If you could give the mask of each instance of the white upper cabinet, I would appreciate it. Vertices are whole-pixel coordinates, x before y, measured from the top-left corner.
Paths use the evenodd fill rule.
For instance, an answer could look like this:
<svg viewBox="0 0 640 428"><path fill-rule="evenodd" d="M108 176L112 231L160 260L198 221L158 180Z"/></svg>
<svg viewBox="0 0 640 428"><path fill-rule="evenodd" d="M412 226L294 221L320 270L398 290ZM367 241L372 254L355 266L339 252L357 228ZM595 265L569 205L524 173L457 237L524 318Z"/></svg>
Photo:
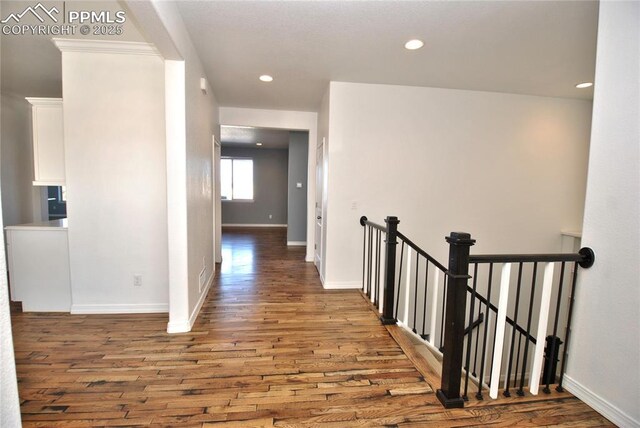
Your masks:
<svg viewBox="0 0 640 428"><path fill-rule="evenodd" d="M63 108L62 99L56 98L26 98L32 106L33 143L34 165L34 178L33 185L40 186L65 186L64 142L63 121Z"/></svg>

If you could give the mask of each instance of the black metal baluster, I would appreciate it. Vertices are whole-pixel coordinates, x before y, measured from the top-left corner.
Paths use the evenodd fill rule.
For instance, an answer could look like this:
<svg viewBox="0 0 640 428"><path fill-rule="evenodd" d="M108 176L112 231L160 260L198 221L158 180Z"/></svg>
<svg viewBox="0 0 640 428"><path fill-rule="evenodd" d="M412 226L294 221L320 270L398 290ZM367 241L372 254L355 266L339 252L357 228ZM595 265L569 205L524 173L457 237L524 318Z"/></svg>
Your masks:
<svg viewBox="0 0 640 428"><path fill-rule="evenodd" d="M570 300L568 316L565 337L564 351L563 356L559 378L558 386L555 388L559 392L563 392L564 390L562 386L565 369L566 362L568 355L568 347L570 334L570 330L573 308L575 296L575 290L577 281L578 273L578 268L579 264L577 261L574 265L574 274L572 283Z"/></svg>
<svg viewBox="0 0 640 428"><path fill-rule="evenodd" d="M419 255L417 251L416 253L416 270L415 274L414 295L414 304L413 329L412 327L413 332L417 334L416 326L417 304L417 298L418 282L419 260Z"/></svg>
<svg viewBox="0 0 640 428"><path fill-rule="evenodd" d="M429 261L430 260L426 259L425 272L425 284L424 291L423 308L423 312L422 335L421 336L424 340L427 337L425 333L426 321L426 317L427 313L426 308L427 303L428 281Z"/></svg>
<svg viewBox="0 0 640 428"><path fill-rule="evenodd" d="M561 305L562 294L563 284L565 269L565 262L561 262L561 270L559 280L558 296L557 297L555 318L552 336L555 343L556 338L558 342L557 344L558 348L555 350L559 351L560 342L557 338L557 330ZM552 357L547 359L546 375L545 380L545 385L543 392L548 394L551 392L549 387L551 382L551 378L555 378L555 365L553 362L556 356L555 352L551 351Z"/></svg>
<svg viewBox="0 0 640 428"><path fill-rule="evenodd" d="M398 315L399 303L400 291L402 274L403 264L403 258L405 242L403 241L402 240L401 251L400 264L398 278L398 283L396 300L394 316L397 320Z"/></svg>
<svg viewBox="0 0 640 428"><path fill-rule="evenodd" d="M523 266L523 262L519 262L519 267L517 284L516 293L514 315L512 329L512 333L508 366L506 385L506 388L503 394L506 397L510 397L509 386L511 375L513 356L515 345L515 340L516 328L518 320L519 304ZM517 376L517 367L515 376Z"/></svg>
<svg viewBox="0 0 640 428"><path fill-rule="evenodd" d="M479 381L478 384L478 391L475 397L479 400L483 400L482 391L485 365L486 349L487 337L489 328L489 324L488 320L490 312L491 293L492 279L493 267L493 263L489 263L489 274L488 281L487 298L485 307L485 311L487 315L487 319L485 320L481 360Z"/></svg>
<svg viewBox="0 0 640 428"><path fill-rule="evenodd" d="M474 366L473 371L472 373L474 377L477 377L477 364L479 345L479 343L480 325L476 330L475 348L474 359ZM481 313L481 306L482 308L481 302L479 302L478 307L478 319ZM483 328L485 328L484 325Z"/></svg>
<svg viewBox="0 0 640 428"><path fill-rule="evenodd" d="M468 388L470 369L470 364L471 350L473 334L473 328L469 328L468 336L467 341L466 358L465 367L466 372L465 377L465 383L463 396L462 398L466 401L468 401ZM476 298L477 276L478 268L478 264L475 262L474 267L473 282L469 315L469 325L472 326L473 324L473 319L474 307Z"/></svg>
<svg viewBox="0 0 640 428"><path fill-rule="evenodd" d="M532 316L534 298L535 294L535 289L537 273L537 269L538 263L534 262L532 277L532 282L527 325L525 340L525 345L523 357L522 369L519 390L518 388L517 393L520 397L524 395L524 387L526 368L526 364L528 355L528 351L530 339L530 332Z"/></svg>
<svg viewBox="0 0 640 428"><path fill-rule="evenodd" d="M516 366L514 372L514 376L513 387L514 389L517 385L518 375L518 371L520 360L521 343L523 335L523 333L519 331L518 342L518 346L516 360Z"/></svg>

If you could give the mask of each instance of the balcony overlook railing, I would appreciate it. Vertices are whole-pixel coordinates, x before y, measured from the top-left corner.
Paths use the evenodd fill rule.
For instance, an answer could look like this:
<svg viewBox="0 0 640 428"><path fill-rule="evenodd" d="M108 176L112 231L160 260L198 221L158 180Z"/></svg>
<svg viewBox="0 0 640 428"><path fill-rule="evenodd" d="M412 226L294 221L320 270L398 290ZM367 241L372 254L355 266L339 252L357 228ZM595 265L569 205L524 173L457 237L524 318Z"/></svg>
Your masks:
<svg viewBox="0 0 640 428"><path fill-rule="evenodd" d="M546 394L553 383L560 392L566 364L575 289L579 267L587 268L594 264L595 255L590 248L582 248L578 253L558 254L512 254L478 255L469 253L475 242L468 233L452 232L446 239L450 249L447 267L398 231L399 220L395 217L386 217L384 226L370 221L364 216L359 220L363 228L363 272L362 291L378 309L382 323L400 325L416 336L435 353L442 355L442 370L441 387L436 394L446 408L463 407L472 385L476 399L483 399L486 389L490 398L497 398L499 391L509 397L513 388L518 395L531 394L536 396L542 383Z"/></svg>

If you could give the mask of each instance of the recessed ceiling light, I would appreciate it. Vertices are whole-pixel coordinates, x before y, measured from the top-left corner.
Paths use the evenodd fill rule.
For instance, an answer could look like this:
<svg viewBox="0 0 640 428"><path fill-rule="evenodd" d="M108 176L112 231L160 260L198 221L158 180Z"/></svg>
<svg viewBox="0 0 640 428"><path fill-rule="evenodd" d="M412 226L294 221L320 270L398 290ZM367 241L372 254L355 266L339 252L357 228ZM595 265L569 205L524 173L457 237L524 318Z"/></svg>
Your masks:
<svg viewBox="0 0 640 428"><path fill-rule="evenodd" d="M593 86L593 83L591 82L585 82L577 84L576 83L575 87L580 89L587 88Z"/></svg>
<svg viewBox="0 0 640 428"><path fill-rule="evenodd" d="M271 82L273 81L273 77L269 75L262 75L258 78L262 81L265 82Z"/></svg>
<svg viewBox="0 0 640 428"><path fill-rule="evenodd" d="M258 146L262 146L264 144L259 142L255 144Z"/></svg>
<svg viewBox="0 0 640 428"><path fill-rule="evenodd" d="M417 39L413 39L405 43L405 48L409 50L416 50L421 48L424 46L424 42L421 40Z"/></svg>

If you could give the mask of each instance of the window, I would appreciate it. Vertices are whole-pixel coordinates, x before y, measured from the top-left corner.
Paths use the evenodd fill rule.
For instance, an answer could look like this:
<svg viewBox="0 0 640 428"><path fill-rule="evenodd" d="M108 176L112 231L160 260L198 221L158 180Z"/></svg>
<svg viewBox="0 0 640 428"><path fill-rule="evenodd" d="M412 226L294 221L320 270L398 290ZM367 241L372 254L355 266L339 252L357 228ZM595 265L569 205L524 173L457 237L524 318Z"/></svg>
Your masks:
<svg viewBox="0 0 640 428"><path fill-rule="evenodd" d="M66 217L66 188L63 186L48 186L47 191L48 200L48 204L49 220L64 218Z"/></svg>
<svg viewBox="0 0 640 428"><path fill-rule="evenodd" d="M221 194L222 200L253 200L253 160L244 158L221 158Z"/></svg>

